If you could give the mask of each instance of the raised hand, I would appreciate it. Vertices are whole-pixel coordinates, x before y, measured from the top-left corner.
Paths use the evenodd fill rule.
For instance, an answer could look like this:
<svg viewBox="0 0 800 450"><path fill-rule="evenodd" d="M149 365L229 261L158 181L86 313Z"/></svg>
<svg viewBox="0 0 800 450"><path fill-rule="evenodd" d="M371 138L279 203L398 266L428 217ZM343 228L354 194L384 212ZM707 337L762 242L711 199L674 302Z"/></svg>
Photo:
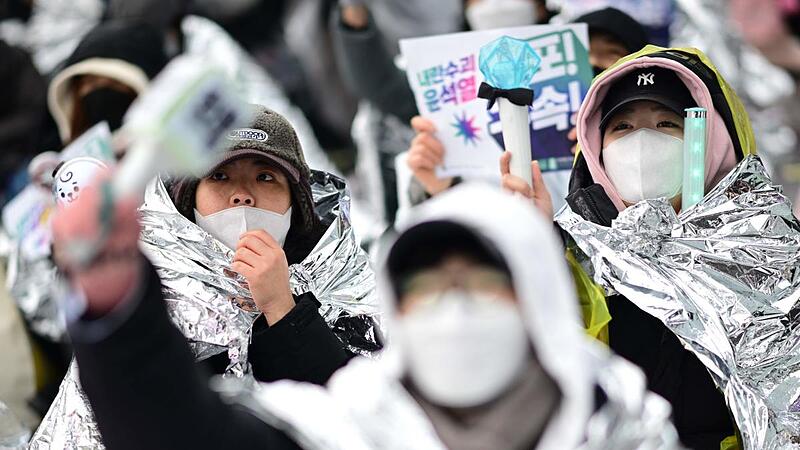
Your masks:
<svg viewBox="0 0 800 450"><path fill-rule="evenodd" d="M506 152L501 156L500 163L500 167L503 188L511 192L522 196L531 200L536 208L549 219L553 217L553 205L551 196L543 180L541 170L537 161L533 161L531 164L532 182L533 186L529 186L522 178L515 176L510 173L510 161L512 156L510 152Z"/></svg>
<svg viewBox="0 0 800 450"><path fill-rule="evenodd" d="M55 262L83 292L87 302L87 309L91 314L100 315L105 314L123 301L134 288L139 277L141 252L137 249L140 230L137 211L140 202L135 197L115 202L110 217L103 217L101 187L110 177L104 174L82 190L77 200L57 212L53 220L53 245ZM104 227L108 227L102 247L95 259L85 266L77 265L69 253L71 245L80 240L92 242L99 238Z"/></svg>
<svg viewBox="0 0 800 450"><path fill-rule="evenodd" d="M277 241L264 230L252 230L243 234L238 242L231 268L246 279L253 298L258 308L266 317L268 324L272 325L282 319L295 305L289 284L289 275L288 264L284 251Z"/></svg>
<svg viewBox="0 0 800 450"><path fill-rule="evenodd" d="M433 122L417 115L411 121L411 125L417 134L411 143L408 153L407 163L416 178L423 186L428 194L435 195L449 188L453 182L453 178L440 178L436 176L435 168L443 163L445 150L442 144L434 135L436 130Z"/></svg>

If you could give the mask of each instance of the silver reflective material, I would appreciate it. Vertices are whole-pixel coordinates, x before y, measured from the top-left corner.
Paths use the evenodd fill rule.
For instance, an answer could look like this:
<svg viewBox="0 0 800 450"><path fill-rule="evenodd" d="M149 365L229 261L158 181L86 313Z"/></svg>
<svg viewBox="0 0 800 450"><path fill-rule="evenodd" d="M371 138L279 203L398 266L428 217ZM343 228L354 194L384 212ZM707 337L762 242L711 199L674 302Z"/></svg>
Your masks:
<svg viewBox="0 0 800 450"><path fill-rule="evenodd" d="M15 301L26 322L34 333L55 342L63 342L66 334L66 326L58 304L54 287L56 283L56 269L49 256L32 256L25 253L20 245L14 245L8 257L8 268L6 286L11 296Z"/></svg>
<svg viewBox="0 0 800 450"><path fill-rule="evenodd" d="M159 273L170 318L187 338L198 360L226 351L229 358L228 374L236 378L246 378L249 368L247 353L251 335L251 326L258 315L244 279L229 270L232 252L176 210L162 181L158 179L148 185L144 203L140 208L142 228L140 246ZM308 257L298 265L290 266L290 283L295 293L312 292L321 304L321 314L350 351L368 356L381 347L375 277L366 254L356 241L349 219L349 195L342 179L316 170L312 175L312 188L317 212L330 226ZM99 449L103 447L86 398L81 391L76 368L74 363L59 390L58 395L31 442L31 449L84 448Z"/></svg>
<svg viewBox="0 0 800 450"><path fill-rule="evenodd" d="M748 449L800 448L800 247L800 222L792 215L791 205L778 186L773 184L758 157L750 156L745 159L698 204L677 216L664 199L641 202L623 211L609 228L586 221L566 207L558 213L556 220L572 237L591 264L594 280L609 290L619 292L644 311L661 320L708 369L730 408Z"/></svg>
<svg viewBox="0 0 800 450"><path fill-rule="evenodd" d="M142 248L159 273L171 318L189 339L199 360L228 349L232 366L228 369L240 374L244 371L251 326L258 314L244 279L229 270L232 252L176 210L162 182L155 182L147 191L144 205L140 208L142 227ZM336 334L354 353L368 354L380 348L377 316L378 310L374 275L367 255L356 240L349 220L349 197L343 180L326 172L313 171L311 187L317 213L329 227L310 253L301 263L290 266L290 284L295 295L311 291L321 304L320 313Z"/></svg>
<svg viewBox="0 0 800 450"><path fill-rule="evenodd" d="M18 199L39 190L33 186L29 186L3 208L3 215L28 216L24 231L14 231L4 228L17 226L5 222L0 228L0 259L7 264L5 287L14 300L31 331L37 335L54 342L65 341L66 327L57 303L53 288L56 277L56 270L50 255L50 218L54 211L54 205L49 192L35 197L33 202L22 199L13 204ZM17 212L9 213L8 208L15 208ZM41 195L48 199L46 203L42 202Z"/></svg>
<svg viewBox="0 0 800 450"><path fill-rule="evenodd" d="M20 422L11 410L0 400L0 450L25 450L27 447L27 443L30 433Z"/></svg>
<svg viewBox="0 0 800 450"><path fill-rule="evenodd" d="M379 317L379 305L376 288L376 278L367 253L361 248L350 221L350 195L342 178L320 171L312 171L312 181L311 185L316 211L325 223L332 221L327 230L311 252L301 263L290 266L290 283L294 293L312 292L321 304L320 313L340 340L346 344L348 351L368 357L381 348L382 331Z"/></svg>
<svg viewBox="0 0 800 450"><path fill-rule="evenodd" d="M30 450L83 449L103 449L100 434L88 401L80 386L77 365L73 360L61 385L54 401L28 445Z"/></svg>

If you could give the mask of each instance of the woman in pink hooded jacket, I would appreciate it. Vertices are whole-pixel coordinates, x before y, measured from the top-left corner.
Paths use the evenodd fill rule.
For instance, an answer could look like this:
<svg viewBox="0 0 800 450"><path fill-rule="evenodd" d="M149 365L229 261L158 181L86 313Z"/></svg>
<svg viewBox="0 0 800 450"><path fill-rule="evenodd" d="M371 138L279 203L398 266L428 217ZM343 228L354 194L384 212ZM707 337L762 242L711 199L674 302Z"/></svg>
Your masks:
<svg viewBox="0 0 800 450"><path fill-rule="evenodd" d="M683 139L684 109L697 106L708 109L708 137L705 167L705 187L708 192L745 156L756 151L748 119L741 102L700 52L688 49L666 49L650 46L640 52L627 57L595 79L578 114L577 123L579 150L573 169L567 201L571 209L587 220L608 226L620 211L641 200L663 197L669 198L676 211L680 211L683 165ZM672 403L674 421L684 444L695 449L718 449L723 439L734 434L734 425L723 398L706 369L696 357L682 346L676 336L657 319L644 312L623 296L616 295L605 298L612 319L608 326L608 343L614 351L640 366L648 376L648 387ZM532 199L538 209L549 216L553 213L549 194L544 186L537 163L532 164L533 186L510 174L508 168L511 154L506 153L501 160L504 187Z"/></svg>
<svg viewBox="0 0 800 450"><path fill-rule="evenodd" d="M705 165L705 191L715 186L744 156L755 152L755 145L747 114L738 98L703 54L693 49L665 49L649 45L639 52L625 57L595 79L580 109L577 119L578 151L571 176L567 202L573 210L587 220L608 226L620 211L641 200L668 197L677 212L681 203L684 109L697 106L705 108L708 114L708 142ZM684 444L695 449L718 449L722 440L734 434L734 426L722 395L716 388L706 369L693 354L683 348L677 338L657 319L645 313L624 297L617 295L604 298L612 319L608 324L608 342L613 350L640 366L646 373L650 389L666 398L672 404L674 421ZM537 163L532 163L533 187L509 173L510 154L506 152L500 160L503 186L532 200L535 206L548 217L554 216L552 202ZM445 150L430 131L421 131L415 140L425 153L440 161ZM590 297L593 293L578 292Z"/></svg>

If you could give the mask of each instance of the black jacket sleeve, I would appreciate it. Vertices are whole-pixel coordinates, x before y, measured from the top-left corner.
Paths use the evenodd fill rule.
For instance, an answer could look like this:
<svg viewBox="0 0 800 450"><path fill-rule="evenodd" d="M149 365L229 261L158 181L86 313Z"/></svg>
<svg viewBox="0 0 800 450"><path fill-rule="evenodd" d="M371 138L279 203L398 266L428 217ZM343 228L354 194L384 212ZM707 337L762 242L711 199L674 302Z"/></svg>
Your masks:
<svg viewBox="0 0 800 450"><path fill-rule="evenodd" d="M273 381L281 379L288 379L322 384L326 383L332 374L347 363L353 355L345 351L343 343L338 339L319 313L320 304L311 292L295 297L296 305L286 316L272 326L267 326L264 317L259 318L254 328L253 340L249 348L249 359L252 365L254 376L260 381Z"/></svg>
<svg viewBox="0 0 800 450"><path fill-rule="evenodd" d="M393 59L385 47L380 33L371 17L366 28L357 30L349 27L342 22L340 8L333 8L331 20L331 32L336 58L341 75L351 93L374 104L382 112L394 115L406 123L418 113L414 96L404 72L395 66Z"/></svg>
<svg viewBox="0 0 800 450"><path fill-rule="evenodd" d="M208 378L194 362L193 356L184 337L169 320L163 300L160 281L153 267L144 258L141 296L129 300L138 302L128 319L100 341L81 341L79 333L73 333L75 354L78 362L81 383L93 410L104 442L109 450L126 449L215 449L226 448L272 450L296 449L300 448L282 432L264 423L242 408L226 404L207 386ZM80 319L70 328L82 327Z"/></svg>
<svg viewBox="0 0 800 450"><path fill-rule="evenodd" d="M640 309L628 299L619 294L608 298L609 309L613 319L609 325L610 347L618 354L639 366L648 378L648 389L658 394L671 403L674 422L682 443L691 449L718 449L721 441L726 437L734 434L734 426L722 394L716 387L708 371L694 354L684 348L677 337L661 322Z"/></svg>

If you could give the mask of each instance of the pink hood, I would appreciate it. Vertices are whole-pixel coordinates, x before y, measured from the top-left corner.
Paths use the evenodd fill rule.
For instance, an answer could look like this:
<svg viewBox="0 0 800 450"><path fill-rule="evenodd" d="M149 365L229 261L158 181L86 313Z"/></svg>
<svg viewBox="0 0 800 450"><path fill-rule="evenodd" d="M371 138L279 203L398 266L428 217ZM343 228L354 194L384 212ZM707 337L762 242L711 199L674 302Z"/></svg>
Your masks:
<svg viewBox="0 0 800 450"><path fill-rule="evenodd" d="M600 156L602 145L602 136L600 132L601 106L609 87L618 79L633 70L649 67L660 67L673 70L685 84L699 106L707 109L709 119L707 124L708 140L705 165L706 173L706 190L717 184L737 163L734 147L723 120L714 107L709 90L698 76L682 64L668 59L655 57L641 57L622 64L613 69L611 73L605 74L591 86L577 116L578 142L594 181L602 186L618 210L622 211L626 207L606 173L600 162Z"/></svg>

